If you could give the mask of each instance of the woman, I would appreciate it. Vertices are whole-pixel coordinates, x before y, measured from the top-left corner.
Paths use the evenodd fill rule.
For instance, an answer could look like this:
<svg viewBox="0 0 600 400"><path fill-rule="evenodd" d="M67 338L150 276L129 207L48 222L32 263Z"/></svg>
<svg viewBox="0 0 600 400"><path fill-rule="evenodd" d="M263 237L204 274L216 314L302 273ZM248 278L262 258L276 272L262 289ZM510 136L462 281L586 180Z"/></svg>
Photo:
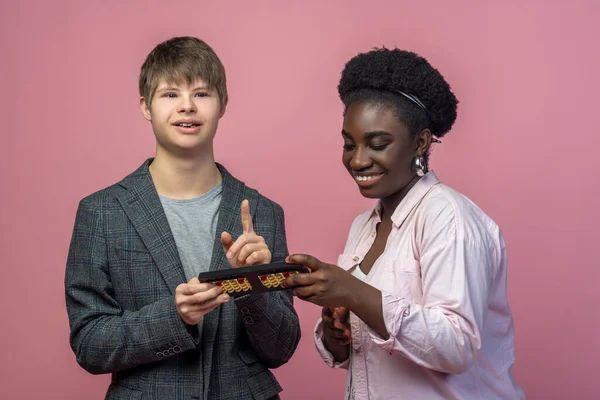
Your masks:
<svg viewBox="0 0 600 400"><path fill-rule="evenodd" d="M525 397L509 371L514 361L514 339L512 315L506 299L506 247L500 230L494 221L463 195L440 183L428 164L431 146L450 130L455 120L458 101L441 74L422 57L403 50L377 49L350 59L343 70L338 90L345 107L342 134L344 145L342 160L364 197L380 199L375 208L357 217L352 226L345 248L336 265L326 264L311 256L299 254L288 257L287 262L306 264L312 272L288 278L284 284L293 288L294 295L323 307L322 316L316 327L315 338L319 353L331 368L349 368L346 397L360 399L519 399Z"/></svg>

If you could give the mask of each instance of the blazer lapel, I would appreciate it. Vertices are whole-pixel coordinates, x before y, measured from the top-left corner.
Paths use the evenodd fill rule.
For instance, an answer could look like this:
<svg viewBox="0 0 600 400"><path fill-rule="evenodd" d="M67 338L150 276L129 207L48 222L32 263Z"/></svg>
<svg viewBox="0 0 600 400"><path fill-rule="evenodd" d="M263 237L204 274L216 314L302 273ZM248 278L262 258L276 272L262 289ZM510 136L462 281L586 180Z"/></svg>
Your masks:
<svg viewBox="0 0 600 400"><path fill-rule="evenodd" d="M241 204L244 199L249 200L251 214L254 218L258 200L258 193L254 190L249 190L244 183L235 178L221 165L217 164L223 179L223 192L219 210L219 214L210 267L210 271L230 269L230 266L226 258L221 244L220 237L222 232L229 232L235 240L243 232L241 221ZM204 395L206 399L207 393L207 389L210 379L213 351L216 344L216 336L218 331L221 318L221 312L223 305L212 312L205 315L203 319L202 341L203 355L203 375L205 388Z"/></svg>
<svg viewBox="0 0 600 400"><path fill-rule="evenodd" d="M148 159L139 169L119 183L126 191L118 195L118 199L125 212L153 258L162 276L172 293L175 294L175 290L178 285L186 281L185 274L174 239L161 203L151 178L148 167L152 159Z"/></svg>
<svg viewBox="0 0 600 400"><path fill-rule="evenodd" d="M185 274L174 239L161 203L151 178L148 168L152 159L148 159L139 169L119 183L126 191L118 195L118 200L153 258L163 278L174 295L177 286L186 281ZM221 232L228 231L235 239L242 233L240 205L244 199L249 199L251 214L254 218L258 202L258 192L247 188L244 183L231 176L222 165L217 164L223 179L223 190L213 248L210 270L223 270L231 268L225 256L220 240ZM222 306L204 316L201 342L203 371L204 398L207 398L214 348L218 344L216 337L219 328Z"/></svg>

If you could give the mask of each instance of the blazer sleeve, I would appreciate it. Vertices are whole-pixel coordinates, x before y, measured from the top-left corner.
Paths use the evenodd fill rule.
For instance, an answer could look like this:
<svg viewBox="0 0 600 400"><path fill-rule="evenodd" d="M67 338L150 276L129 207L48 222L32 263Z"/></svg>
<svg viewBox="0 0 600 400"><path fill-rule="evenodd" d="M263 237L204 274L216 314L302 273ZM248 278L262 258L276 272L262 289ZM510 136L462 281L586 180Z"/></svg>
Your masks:
<svg viewBox="0 0 600 400"><path fill-rule="evenodd" d="M103 218L98 204L84 199L79 205L77 213L66 266L65 281L66 304L70 325L70 344L80 365L89 372L94 374L111 373L164 359L196 347L198 343L198 331L194 327L190 328L179 318L173 295L134 311L122 309L115 297L108 266L108 255Z"/></svg>
<svg viewBox="0 0 600 400"><path fill-rule="evenodd" d="M293 306L293 297L290 291L278 291L276 292L245 296L237 298L235 302L241 314L251 345L258 356L268 368L276 368L286 363L294 353L300 340L301 334L298 316ZM274 221L274 244L272 249L272 261L283 261L288 255L283 208L272 202Z"/></svg>

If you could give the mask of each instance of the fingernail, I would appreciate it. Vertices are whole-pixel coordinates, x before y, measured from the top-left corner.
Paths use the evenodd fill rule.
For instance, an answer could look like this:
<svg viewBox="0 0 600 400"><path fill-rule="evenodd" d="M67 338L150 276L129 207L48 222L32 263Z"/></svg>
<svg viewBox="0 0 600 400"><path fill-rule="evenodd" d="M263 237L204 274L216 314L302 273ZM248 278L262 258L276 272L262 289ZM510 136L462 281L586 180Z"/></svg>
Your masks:
<svg viewBox="0 0 600 400"><path fill-rule="evenodd" d="M231 258L232 257L232 253L230 252L228 252L226 256L227 258Z"/></svg>

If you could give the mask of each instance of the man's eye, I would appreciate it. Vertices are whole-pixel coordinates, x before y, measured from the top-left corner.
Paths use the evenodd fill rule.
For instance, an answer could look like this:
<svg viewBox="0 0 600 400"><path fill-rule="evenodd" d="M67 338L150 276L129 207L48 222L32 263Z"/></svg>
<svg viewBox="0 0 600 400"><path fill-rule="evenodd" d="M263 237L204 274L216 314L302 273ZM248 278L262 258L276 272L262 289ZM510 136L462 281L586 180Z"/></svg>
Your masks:
<svg viewBox="0 0 600 400"><path fill-rule="evenodd" d="M343 149L346 151L350 151L354 149L355 147L355 145L353 144L344 144Z"/></svg>

